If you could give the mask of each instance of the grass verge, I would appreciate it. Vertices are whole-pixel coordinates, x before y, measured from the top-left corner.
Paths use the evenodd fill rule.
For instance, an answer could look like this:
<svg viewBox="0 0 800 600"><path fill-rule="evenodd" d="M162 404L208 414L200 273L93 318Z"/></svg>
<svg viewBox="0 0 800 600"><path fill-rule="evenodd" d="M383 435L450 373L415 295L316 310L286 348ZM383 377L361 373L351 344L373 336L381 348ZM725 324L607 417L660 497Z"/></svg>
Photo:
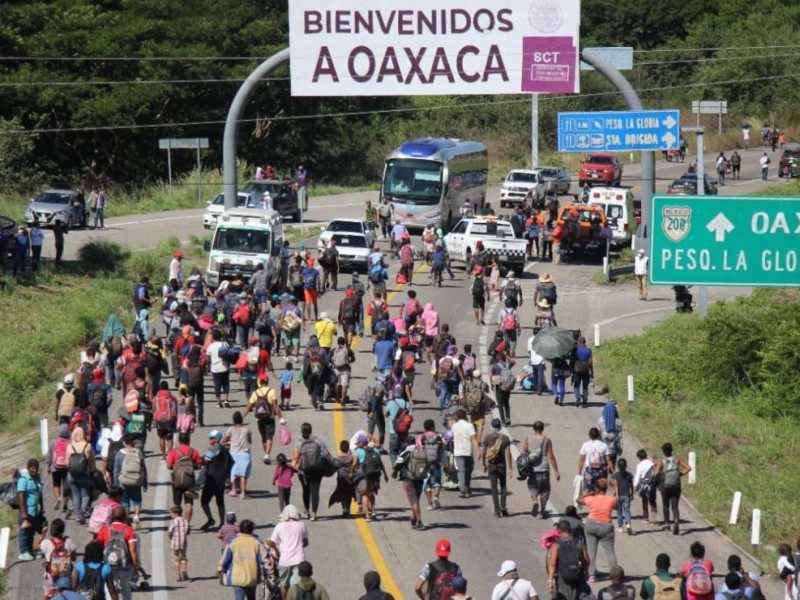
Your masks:
<svg viewBox="0 0 800 600"><path fill-rule="evenodd" d="M760 290L750 297L715 305L706 321L695 315L676 315L636 336L609 342L596 351L598 379L610 387L610 398L625 398L627 374L635 375L636 402L619 404L626 428L637 436L646 449L658 456L660 444L670 441L684 458L691 450L697 453L697 485L684 487L684 493L713 525L756 555L768 571L774 567L778 543L794 540L800 524L800 517L794 507L799 487L795 472L785 460L800 453L800 425L793 397L777 407L772 390L774 383L765 369L774 370L774 356L781 356L784 370L775 372L774 377L797 378L792 361L800 360L797 350L784 346L793 343L800 334L789 334L790 340L780 339L798 319L792 314L800 309L800 295L780 290ZM749 545L752 509L761 508L761 545L755 548ZM727 525L732 496L737 489L743 496L738 525ZM740 376L733 374L742 367L746 370ZM769 325L757 326L764 319Z"/></svg>

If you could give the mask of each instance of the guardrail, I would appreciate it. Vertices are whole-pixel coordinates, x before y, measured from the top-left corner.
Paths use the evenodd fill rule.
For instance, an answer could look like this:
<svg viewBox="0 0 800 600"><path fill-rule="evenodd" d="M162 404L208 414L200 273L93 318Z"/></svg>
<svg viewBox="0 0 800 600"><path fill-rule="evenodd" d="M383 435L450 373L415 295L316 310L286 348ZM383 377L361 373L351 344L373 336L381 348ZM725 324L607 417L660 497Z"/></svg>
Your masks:
<svg viewBox="0 0 800 600"><path fill-rule="evenodd" d="M607 280L609 283L615 281L617 277L622 275L633 274L634 272L634 267L633 263L628 265L614 266L609 266L606 273Z"/></svg>

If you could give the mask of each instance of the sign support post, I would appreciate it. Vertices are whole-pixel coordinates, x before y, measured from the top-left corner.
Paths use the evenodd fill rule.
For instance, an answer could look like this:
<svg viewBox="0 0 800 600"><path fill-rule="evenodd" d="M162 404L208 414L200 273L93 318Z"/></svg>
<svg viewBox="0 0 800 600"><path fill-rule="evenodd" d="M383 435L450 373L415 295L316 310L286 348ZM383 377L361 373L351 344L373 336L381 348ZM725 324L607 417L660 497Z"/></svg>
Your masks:
<svg viewBox="0 0 800 600"><path fill-rule="evenodd" d="M531 96L531 168L535 170L538 166L538 159L539 155L538 140L539 133L538 129L539 109L539 94L535 92Z"/></svg>

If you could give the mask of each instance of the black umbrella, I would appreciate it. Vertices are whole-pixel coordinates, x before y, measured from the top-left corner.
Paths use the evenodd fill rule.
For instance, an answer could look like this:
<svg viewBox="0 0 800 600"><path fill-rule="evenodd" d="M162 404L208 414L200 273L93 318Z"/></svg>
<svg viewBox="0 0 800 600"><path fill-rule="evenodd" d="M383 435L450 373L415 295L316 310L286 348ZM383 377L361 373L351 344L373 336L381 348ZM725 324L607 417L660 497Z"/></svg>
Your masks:
<svg viewBox="0 0 800 600"><path fill-rule="evenodd" d="M547 359L552 359L562 357L571 351L575 345L574 337L571 331L560 327L547 327L540 330L534 337L532 344L532 349L541 356Z"/></svg>

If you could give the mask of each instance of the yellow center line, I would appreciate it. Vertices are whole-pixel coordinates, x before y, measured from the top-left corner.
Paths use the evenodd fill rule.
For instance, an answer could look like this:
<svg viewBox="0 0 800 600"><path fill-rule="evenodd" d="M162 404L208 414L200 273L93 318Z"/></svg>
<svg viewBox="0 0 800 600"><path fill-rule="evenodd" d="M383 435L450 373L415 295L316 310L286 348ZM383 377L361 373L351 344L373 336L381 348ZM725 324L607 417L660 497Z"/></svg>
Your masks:
<svg viewBox="0 0 800 600"><path fill-rule="evenodd" d="M362 518L356 518L354 522L370 557L381 578L385 591L393 595L396 600L403 600L403 595L390 571L381 551L367 522ZM344 407L337 403L333 412L333 430L337 449L341 440L345 439L344 426ZM388 292L386 300L387 304L399 293L403 290L405 286L396 284L394 288ZM353 351L357 350L361 337L355 336L350 344ZM428 265L424 263L414 271L414 275L422 274L428 269ZM371 327L371 319L370 315L365 315L364 324L366 330ZM353 506L353 513L359 507Z"/></svg>

